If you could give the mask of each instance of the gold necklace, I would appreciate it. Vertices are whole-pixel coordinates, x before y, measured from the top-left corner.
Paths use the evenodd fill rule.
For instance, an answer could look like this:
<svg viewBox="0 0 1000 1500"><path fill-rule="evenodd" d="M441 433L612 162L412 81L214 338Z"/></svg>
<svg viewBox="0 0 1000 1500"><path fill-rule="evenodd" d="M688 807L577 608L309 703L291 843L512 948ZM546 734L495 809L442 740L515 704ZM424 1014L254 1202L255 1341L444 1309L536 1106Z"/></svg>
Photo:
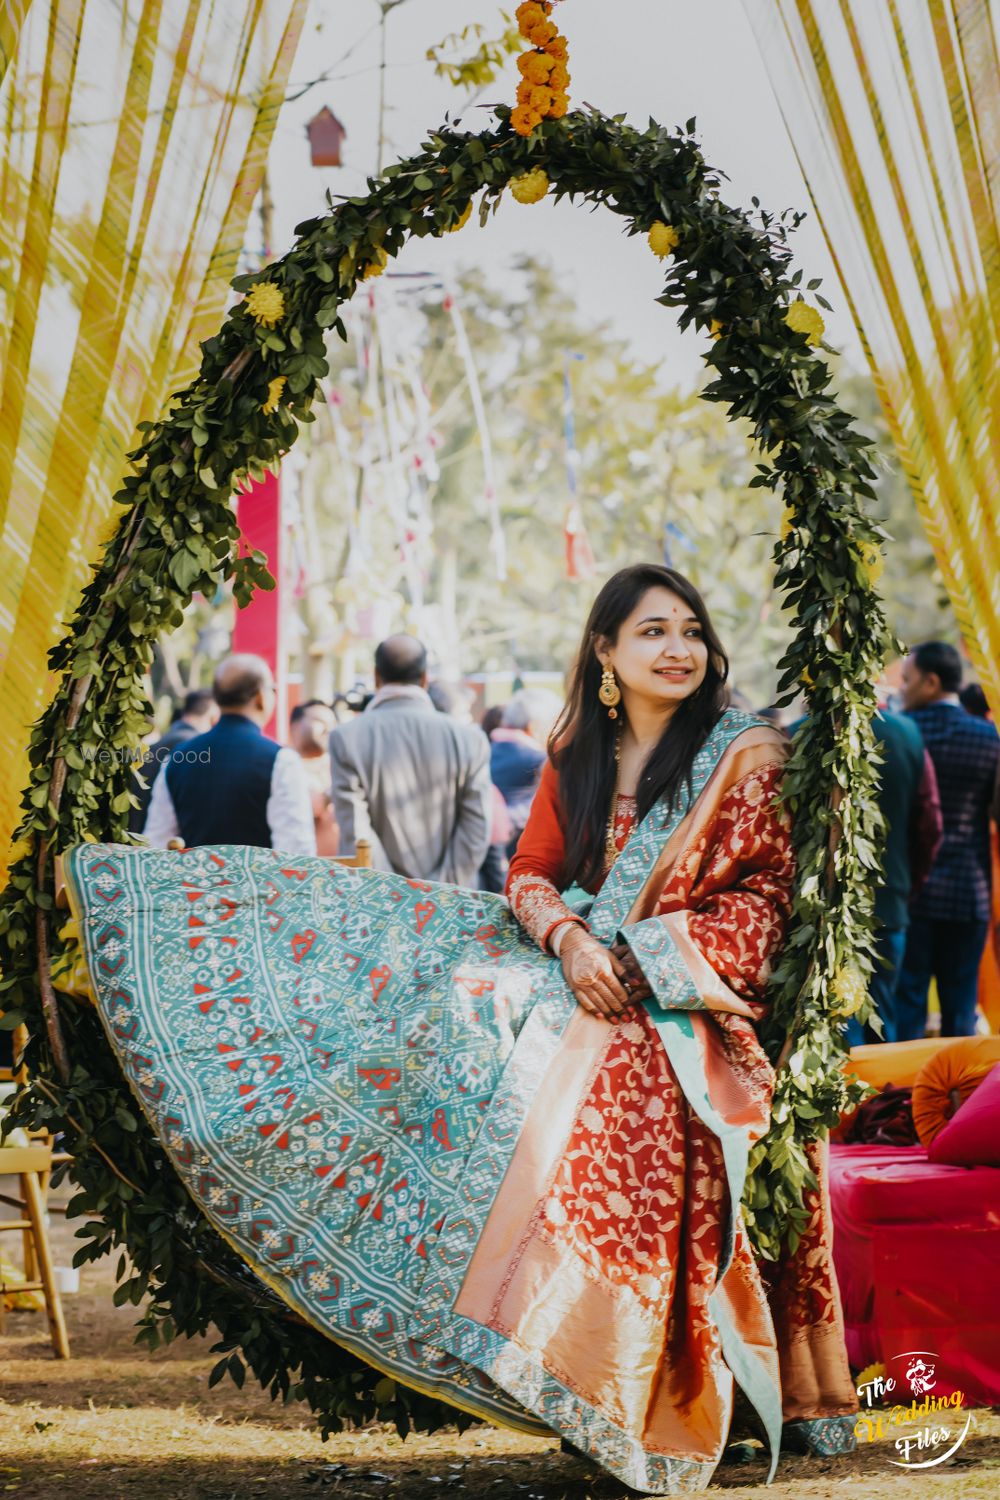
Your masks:
<svg viewBox="0 0 1000 1500"><path fill-rule="evenodd" d="M618 790L620 778L620 769L622 749L621 742L622 736L620 730L615 736L614 755L616 769L605 839L605 858L608 869L612 867L618 856L618 852L616 841L616 833Z"/></svg>

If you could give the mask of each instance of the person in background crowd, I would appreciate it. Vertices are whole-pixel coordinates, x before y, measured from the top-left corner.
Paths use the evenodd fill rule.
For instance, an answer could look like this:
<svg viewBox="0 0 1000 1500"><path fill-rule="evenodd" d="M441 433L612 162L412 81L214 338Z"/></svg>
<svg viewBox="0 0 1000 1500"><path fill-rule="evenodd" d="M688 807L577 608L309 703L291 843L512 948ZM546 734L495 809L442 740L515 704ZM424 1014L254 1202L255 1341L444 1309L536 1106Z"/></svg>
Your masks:
<svg viewBox="0 0 1000 1500"><path fill-rule="evenodd" d="M487 739L492 739L493 732L501 726L506 704L495 704L486 709L480 722L480 726Z"/></svg>
<svg viewBox="0 0 1000 1500"><path fill-rule="evenodd" d="M445 712L438 713L427 691L427 653L420 641L399 634L381 643L375 653L376 693L362 715L334 730L329 742L334 810L341 836L341 853L352 854L359 836L370 841L374 867L411 877L473 887L490 843L491 799L488 743L478 726L458 722Z"/></svg>
<svg viewBox="0 0 1000 1500"><path fill-rule="evenodd" d="M882 1022L882 1035L851 1017L846 1026L848 1045L897 1041L896 990L907 941L911 903L922 890L942 841L943 823L934 765L915 725L905 717L880 710L873 719L873 733L882 750L878 804L887 825L882 853L884 880L875 894L876 958L869 984L876 1011Z"/></svg>
<svg viewBox="0 0 1000 1500"><path fill-rule="evenodd" d="M985 693L979 683L972 682L963 687L959 695L959 700L963 708L974 717L982 719L992 719Z"/></svg>
<svg viewBox="0 0 1000 1500"><path fill-rule="evenodd" d="M471 695L460 685L439 679L428 682L427 693L435 709L439 712L447 715L462 724L470 724L474 722L471 707Z"/></svg>
<svg viewBox="0 0 1000 1500"><path fill-rule="evenodd" d="M301 758L309 788L316 838L316 853L326 857L336 856L339 846L339 833L333 813L330 785L331 774L328 747L329 736L338 723L330 705L318 699L312 699L293 707L289 722L291 746Z"/></svg>
<svg viewBox="0 0 1000 1500"><path fill-rule="evenodd" d="M172 838L180 838L186 846L237 844L276 848L292 854L316 854L316 842L308 785L300 757L289 747L283 747L262 733L274 710L275 692L271 669L261 657L239 653L224 660L216 670L212 691L221 714L215 728L191 739L175 751L154 784L145 833L150 845L164 848Z"/></svg>
<svg viewBox="0 0 1000 1500"><path fill-rule="evenodd" d="M136 777L132 789L139 800L139 806L130 810L129 831L138 834L143 833L154 783L163 765L170 757L174 749L194 737L210 730L218 722L219 710L211 690L200 688L189 691L166 733L146 750L141 769L146 784L142 785Z"/></svg>
<svg viewBox="0 0 1000 1500"><path fill-rule="evenodd" d="M547 755L546 745L549 734L562 705L556 694L542 690L522 689L514 695L503 711L501 726L491 733L491 778L504 797L512 824L512 833L507 852L512 858L527 820Z"/></svg>
<svg viewBox="0 0 1000 1500"><path fill-rule="evenodd" d="M512 826L509 813L502 794L495 784L491 783L492 811L490 846L479 873L479 888L499 895L503 892L509 865L508 848L512 834ZM480 722L480 727L488 740L501 723L505 705L493 705L485 711Z"/></svg>
<svg viewBox="0 0 1000 1500"><path fill-rule="evenodd" d="M936 980L940 1004L942 1036L970 1035L974 1033L978 973L989 925L991 900L990 821L1000 813L1000 737L992 724L966 713L959 700L963 667L957 650L945 642L929 642L914 648L903 664L901 684L904 711L918 729L933 761L939 789L944 828L943 841L923 890L913 906L904 959L897 987L897 1034L899 1041L923 1037L926 1028L928 987L932 977Z"/></svg>

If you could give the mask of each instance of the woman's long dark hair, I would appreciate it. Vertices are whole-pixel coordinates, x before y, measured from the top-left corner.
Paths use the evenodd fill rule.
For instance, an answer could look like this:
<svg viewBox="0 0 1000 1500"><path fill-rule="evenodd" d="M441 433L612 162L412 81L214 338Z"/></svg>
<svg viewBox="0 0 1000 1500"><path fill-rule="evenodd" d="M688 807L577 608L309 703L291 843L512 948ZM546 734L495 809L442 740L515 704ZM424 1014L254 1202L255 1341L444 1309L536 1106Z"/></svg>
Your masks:
<svg viewBox="0 0 1000 1500"><path fill-rule="evenodd" d="M598 697L602 671L594 645L601 636L614 645L621 627L649 590L660 586L682 598L699 622L708 651L708 664L702 685L678 706L660 740L648 758L637 791L637 816L641 820L661 797L671 806L690 780L693 759L728 705L728 660L700 593L684 576L667 567L654 564L638 564L620 570L604 584L592 606L573 673L566 704L549 738L549 756L558 772L566 835L566 875L585 886L599 878L603 867L606 831L617 772L614 753L615 739L625 710L619 705L619 721L612 721Z"/></svg>

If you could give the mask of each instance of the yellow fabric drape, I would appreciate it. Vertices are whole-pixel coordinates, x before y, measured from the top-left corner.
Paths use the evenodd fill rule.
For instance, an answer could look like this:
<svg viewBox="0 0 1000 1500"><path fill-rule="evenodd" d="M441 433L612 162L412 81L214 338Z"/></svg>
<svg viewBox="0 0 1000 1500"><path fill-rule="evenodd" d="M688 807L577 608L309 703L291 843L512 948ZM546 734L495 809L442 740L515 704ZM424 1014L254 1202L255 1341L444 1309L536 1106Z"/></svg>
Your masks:
<svg viewBox="0 0 1000 1500"><path fill-rule="evenodd" d="M170 391L189 381L198 366L198 345L221 319L304 17L305 0L32 0L0 1L0 464L0 838L6 839L17 821L28 728L48 695L46 659L99 547L138 421L156 417Z"/></svg>
<svg viewBox="0 0 1000 1500"><path fill-rule="evenodd" d="M862 340L886 415L974 666L998 721L1000 717L1000 344L1000 64L994 14L986 0L743 0Z"/></svg>

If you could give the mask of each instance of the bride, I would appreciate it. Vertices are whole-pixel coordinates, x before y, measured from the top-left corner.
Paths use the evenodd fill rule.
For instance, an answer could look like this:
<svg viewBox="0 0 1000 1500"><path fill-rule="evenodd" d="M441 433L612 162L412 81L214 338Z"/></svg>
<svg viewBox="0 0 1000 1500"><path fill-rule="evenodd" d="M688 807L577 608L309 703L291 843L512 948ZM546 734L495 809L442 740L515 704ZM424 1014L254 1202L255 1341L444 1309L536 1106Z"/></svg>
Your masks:
<svg viewBox="0 0 1000 1500"><path fill-rule="evenodd" d="M788 818L775 806L786 742L760 720L727 707L727 661L699 593L677 572L640 564L613 575L595 600L534 807L509 873L509 905L498 897L248 846L202 847L176 853L84 844L67 859L67 881L103 1023L144 1111L201 1210L265 1283L330 1338L401 1382L496 1423L560 1435L632 1487L664 1495L707 1485L725 1447L737 1386L755 1410L770 1447L772 1475L782 1437L825 1453L850 1445L856 1407L831 1263L825 1187L809 1205L813 1218L794 1255L765 1268L754 1259L740 1213L750 1147L767 1129L774 1074L755 1033L790 910L794 865ZM576 884L593 899L571 908L562 894Z"/></svg>

